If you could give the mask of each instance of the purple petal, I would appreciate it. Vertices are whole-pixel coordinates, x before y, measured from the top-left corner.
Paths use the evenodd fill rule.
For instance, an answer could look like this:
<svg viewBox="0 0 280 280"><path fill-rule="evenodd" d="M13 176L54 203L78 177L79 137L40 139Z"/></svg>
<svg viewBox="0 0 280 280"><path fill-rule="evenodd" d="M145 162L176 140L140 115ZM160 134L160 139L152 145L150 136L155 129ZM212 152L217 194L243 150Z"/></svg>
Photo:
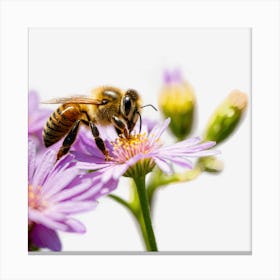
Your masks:
<svg viewBox="0 0 280 280"><path fill-rule="evenodd" d="M42 186L44 182L50 171L54 165L56 160L55 151L51 150L48 150L43 156L43 157L39 165L38 165L33 177L33 183L32 181L33 187L35 187Z"/></svg>
<svg viewBox="0 0 280 280"><path fill-rule="evenodd" d="M165 161L159 158L155 158L155 162L158 167L165 173L168 174L172 174L173 172L170 166L170 164L169 164Z"/></svg>
<svg viewBox="0 0 280 280"><path fill-rule="evenodd" d="M193 152L185 153L185 156L192 157L203 157L207 156L216 155L220 153L219 151L215 150L201 150L203 151Z"/></svg>
<svg viewBox="0 0 280 280"><path fill-rule="evenodd" d="M165 84L170 84L172 81L172 77L170 72L166 70L166 71L163 72L163 79Z"/></svg>
<svg viewBox="0 0 280 280"><path fill-rule="evenodd" d="M206 150L210 148L211 148L216 145L216 142L212 141L207 141L209 142L200 143L202 144L197 145L194 147L192 148L196 151Z"/></svg>
<svg viewBox="0 0 280 280"><path fill-rule="evenodd" d="M45 124L51 114L51 112L50 110L40 109L39 110L32 112L29 115L28 128L28 132L30 133L34 133L34 132L39 130L42 131Z"/></svg>
<svg viewBox="0 0 280 280"><path fill-rule="evenodd" d="M191 148L196 145L200 143L201 142L201 138L197 137L193 137L183 141L181 141L171 145L165 146L159 149L166 151L174 151L178 150L181 151L186 150L186 149L191 147Z"/></svg>
<svg viewBox="0 0 280 280"><path fill-rule="evenodd" d="M106 183L102 185L102 188L100 188L100 192L96 194L96 199L109 193L116 189L118 185L119 179L119 177L117 180L113 179L110 180Z"/></svg>
<svg viewBox="0 0 280 280"><path fill-rule="evenodd" d="M106 168L102 169L102 173L103 173L101 176L101 183L105 184L106 183L112 179L117 180L126 172L129 167L129 165L125 163L123 164L112 164Z"/></svg>
<svg viewBox="0 0 280 280"><path fill-rule="evenodd" d="M117 172L118 168L118 165L112 165L106 168L102 169L103 173L101 176L101 183L103 183L104 184L113 179L115 172Z"/></svg>
<svg viewBox="0 0 280 280"><path fill-rule="evenodd" d="M38 224L41 224L49 228L56 230L66 231L67 229L67 227L63 224L54 220L53 220L45 215L43 213L31 208L29 208L28 211L28 218L32 221Z"/></svg>
<svg viewBox="0 0 280 280"><path fill-rule="evenodd" d="M92 170L97 170L101 169L105 168L104 169L111 166L112 164L111 162L107 162L102 164L97 164L93 162L92 163L86 162L79 161L81 162L77 162L77 166L79 169Z"/></svg>
<svg viewBox="0 0 280 280"><path fill-rule="evenodd" d="M164 84L169 85L173 83L178 84L183 82L182 73L180 69L176 69L172 71L165 70L163 73Z"/></svg>
<svg viewBox="0 0 280 280"><path fill-rule="evenodd" d="M72 182L70 187L67 188L60 192L50 196L49 199L53 202L57 202L65 200L68 200L74 197L76 200L79 195L80 194L86 191L90 188L94 188L92 180L89 179L91 178L82 179L78 177Z"/></svg>
<svg viewBox="0 0 280 280"><path fill-rule="evenodd" d="M29 233L29 237L32 243L36 246L40 248L47 248L53 251L61 251L62 247L61 241L60 240L56 232L56 231L39 224L35 224L32 229Z"/></svg>
<svg viewBox="0 0 280 280"><path fill-rule="evenodd" d="M116 188L118 184L118 180L110 179L105 182L106 183L101 182L102 176L99 176L98 180L97 181L95 177L95 181L92 183L92 187L87 189L87 190L76 197L74 198L78 201L87 200L95 200L104 195L112 191ZM91 172L89 175L92 174Z"/></svg>
<svg viewBox="0 0 280 280"><path fill-rule="evenodd" d="M72 151L71 154L73 154L76 160L79 161L90 163L102 164L106 163L104 156L104 155L101 157L91 155L83 153L79 151Z"/></svg>
<svg viewBox="0 0 280 280"><path fill-rule="evenodd" d="M197 157L217 154L218 152L214 150L207 150L210 148L214 146L215 142L210 141L199 144L197 144L197 141L199 141L199 138L190 138L192 139L189 143L186 141L179 142L173 145L171 145L164 147L160 147L158 150L158 154L169 157L169 155L172 155L176 157ZM196 144L194 145L187 145L191 143L192 142Z"/></svg>
<svg viewBox="0 0 280 280"><path fill-rule="evenodd" d="M117 137L118 139L118 134L117 134L115 129L113 125L108 125L110 126L98 126L98 127L100 134L101 138L110 141L108 142L114 141ZM92 139L92 134L91 137ZM107 147L107 142L106 145Z"/></svg>
<svg viewBox="0 0 280 280"><path fill-rule="evenodd" d="M28 101L28 105L29 115L36 110L37 110L39 102L39 98L37 92L35 91L31 91L29 92Z"/></svg>
<svg viewBox="0 0 280 280"><path fill-rule="evenodd" d="M201 142L202 140L202 138L197 136L198 137L192 137L187 139L177 143L181 143L185 146L188 146L195 145Z"/></svg>
<svg viewBox="0 0 280 280"><path fill-rule="evenodd" d="M157 142L157 140L167 128L170 122L170 118L167 118L162 124L158 125L155 126L151 131L149 135L150 140L151 144L152 145L156 140Z"/></svg>
<svg viewBox="0 0 280 280"><path fill-rule="evenodd" d="M77 168L76 166L76 162L73 161L74 157L73 155L68 154L64 156L60 159L60 160L56 162L50 171L47 178L46 177L46 182L50 180L54 177L56 176L60 177L62 173L63 174L65 170L72 168ZM55 155L57 152L58 151L54 151Z"/></svg>
<svg viewBox="0 0 280 280"><path fill-rule="evenodd" d="M49 198L55 194L61 191L62 189L67 187L74 179L79 174L79 170L76 168L68 168L70 169L64 171L63 173L59 173L54 176L51 177L45 182L44 187L42 190L42 195L44 195L44 197Z"/></svg>
<svg viewBox="0 0 280 280"><path fill-rule="evenodd" d="M151 119L153 120L143 117L142 119L142 123L141 127L142 125L141 131L143 132L147 132L149 135L151 131L156 125L157 121L155 119ZM137 123L135 127L135 131L139 132L140 128L140 122L137 122Z"/></svg>
<svg viewBox="0 0 280 280"><path fill-rule="evenodd" d="M129 166L128 164L123 164L115 166L113 174L113 177L112 178L116 180L120 180L118 179L128 170ZM130 166L132 166L131 164Z"/></svg>
<svg viewBox="0 0 280 280"><path fill-rule="evenodd" d="M61 222L62 221L66 218L66 215L65 214L60 212L56 212L54 211L54 207L51 207L51 209L48 209L48 210L44 212L44 215L50 219L52 219L52 220Z"/></svg>
<svg viewBox="0 0 280 280"><path fill-rule="evenodd" d="M60 160L56 162L54 168L52 172L52 175L56 173L60 172L66 169L75 165L74 160L74 156L70 154L66 154L68 155L63 156Z"/></svg>
<svg viewBox="0 0 280 280"><path fill-rule="evenodd" d="M62 202L52 207L52 211L61 213L69 215L70 214L74 214L83 212L87 211L92 210L96 207L97 203L98 202L92 201L68 201L66 202Z"/></svg>
<svg viewBox="0 0 280 280"><path fill-rule="evenodd" d="M180 69L175 69L173 72L172 79L173 77L173 82L177 83L181 83L183 82L182 73Z"/></svg>
<svg viewBox="0 0 280 280"><path fill-rule="evenodd" d="M80 152L75 156L78 157L84 155L90 156L91 160L99 159L103 161L104 161L104 156L100 150L96 147L92 134L87 131L82 130L82 134L81 132L78 136L78 138L74 146L76 151ZM108 143L109 142L105 141L105 144L108 149Z"/></svg>
<svg viewBox="0 0 280 280"><path fill-rule="evenodd" d="M31 184L32 184L32 179L35 169L36 157L35 159L36 153L36 147L34 141L30 140L28 142L28 183Z"/></svg>
<svg viewBox="0 0 280 280"><path fill-rule="evenodd" d="M174 157L170 156L169 160L173 163L183 167L185 168L192 169L193 167L193 165L191 161L185 158Z"/></svg>
<svg viewBox="0 0 280 280"><path fill-rule="evenodd" d="M185 141L183 141L175 144L160 148L160 150L165 152L182 154L185 153L190 153L198 151L206 150L213 147L215 144L215 142L208 142L198 143L191 145L187 145Z"/></svg>
<svg viewBox="0 0 280 280"><path fill-rule="evenodd" d="M140 154L137 154L132 157L128 160L127 159L126 163L123 163L123 165L133 166L135 164L140 160L144 158L146 158L146 154L138 153Z"/></svg>
<svg viewBox="0 0 280 280"><path fill-rule="evenodd" d="M93 187L89 188L74 199L76 199L78 201L88 200L93 199L95 200L101 196L99 195L98 195L103 187L105 186L99 182L100 183L95 184Z"/></svg>
<svg viewBox="0 0 280 280"><path fill-rule="evenodd" d="M82 223L77 220L73 218L68 218L70 219L66 220L65 224L67 225L67 232L86 233L84 232L86 232L86 228L85 227Z"/></svg>

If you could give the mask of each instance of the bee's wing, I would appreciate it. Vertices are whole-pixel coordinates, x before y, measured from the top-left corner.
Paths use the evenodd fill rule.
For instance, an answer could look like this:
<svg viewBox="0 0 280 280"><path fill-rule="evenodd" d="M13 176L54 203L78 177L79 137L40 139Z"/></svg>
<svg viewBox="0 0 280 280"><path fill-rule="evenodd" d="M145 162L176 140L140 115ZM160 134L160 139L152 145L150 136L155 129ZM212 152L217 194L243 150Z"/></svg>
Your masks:
<svg viewBox="0 0 280 280"><path fill-rule="evenodd" d="M100 105L102 104L102 101L97 99L92 98L87 96L70 96L72 97L60 98L56 98L49 100L41 102L41 103L46 104L83 104Z"/></svg>

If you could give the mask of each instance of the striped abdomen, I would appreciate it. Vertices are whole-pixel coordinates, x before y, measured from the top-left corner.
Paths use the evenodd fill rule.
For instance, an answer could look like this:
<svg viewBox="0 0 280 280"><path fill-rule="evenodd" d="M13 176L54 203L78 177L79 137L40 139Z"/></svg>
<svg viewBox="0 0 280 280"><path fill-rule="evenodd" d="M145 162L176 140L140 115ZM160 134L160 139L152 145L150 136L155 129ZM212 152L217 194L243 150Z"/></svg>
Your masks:
<svg viewBox="0 0 280 280"><path fill-rule="evenodd" d="M55 111L52 114L48 120L44 128L43 133L43 138L45 146L48 147L59 141L61 139L69 132L75 122L80 119L82 115L80 105L78 104L63 104Z"/></svg>

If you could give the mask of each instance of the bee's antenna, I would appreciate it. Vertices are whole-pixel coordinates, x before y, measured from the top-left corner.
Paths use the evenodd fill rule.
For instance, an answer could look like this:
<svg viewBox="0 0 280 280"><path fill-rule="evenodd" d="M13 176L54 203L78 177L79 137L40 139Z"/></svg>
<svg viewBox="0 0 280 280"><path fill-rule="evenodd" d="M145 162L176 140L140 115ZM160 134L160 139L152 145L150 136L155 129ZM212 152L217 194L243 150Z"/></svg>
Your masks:
<svg viewBox="0 0 280 280"><path fill-rule="evenodd" d="M152 107L155 111L158 111L156 107L155 107L151 104L146 104L148 105L141 106L141 108L148 107L148 106Z"/></svg>
<svg viewBox="0 0 280 280"><path fill-rule="evenodd" d="M137 111L137 113L139 116L140 126L139 131L139 135L141 133L142 123L142 118L140 112Z"/></svg>

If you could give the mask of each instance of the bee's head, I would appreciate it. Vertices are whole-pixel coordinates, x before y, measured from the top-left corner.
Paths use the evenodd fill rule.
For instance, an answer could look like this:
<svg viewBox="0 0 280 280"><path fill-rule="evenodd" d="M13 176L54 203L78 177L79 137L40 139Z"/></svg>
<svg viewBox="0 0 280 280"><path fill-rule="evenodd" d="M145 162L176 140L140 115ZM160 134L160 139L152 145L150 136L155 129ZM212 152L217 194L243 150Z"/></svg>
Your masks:
<svg viewBox="0 0 280 280"><path fill-rule="evenodd" d="M123 116L126 120L131 120L133 119L135 114L139 111L139 103L140 99L139 95L137 91L132 89L130 89L126 91L122 99L121 106L121 112Z"/></svg>
<svg viewBox="0 0 280 280"><path fill-rule="evenodd" d="M133 89L128 89L125 93L123 97L121 102L121 106L120 110L122 115L127 122L127 126L130 133L131 132L135 125L140 115L140 97L137 91Z"/></svg>

